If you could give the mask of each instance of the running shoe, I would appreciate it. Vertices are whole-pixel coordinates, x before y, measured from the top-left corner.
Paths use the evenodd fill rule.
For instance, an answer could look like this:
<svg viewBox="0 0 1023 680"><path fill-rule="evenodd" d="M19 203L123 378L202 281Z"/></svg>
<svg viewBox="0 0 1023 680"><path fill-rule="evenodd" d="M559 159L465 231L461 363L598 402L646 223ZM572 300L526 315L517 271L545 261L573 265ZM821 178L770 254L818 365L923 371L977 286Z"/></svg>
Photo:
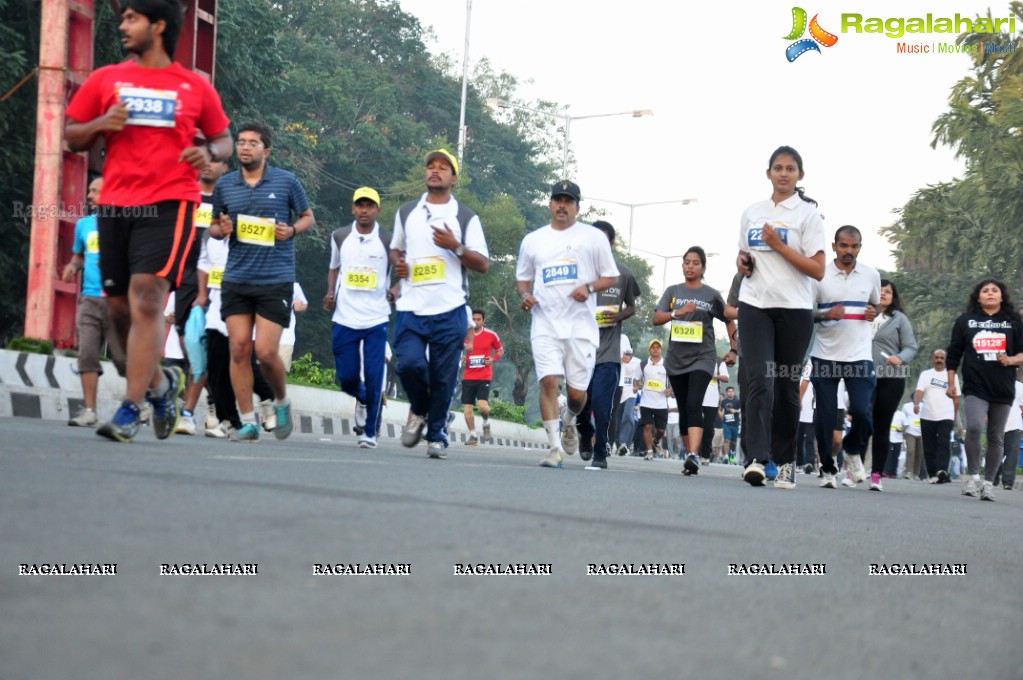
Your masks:
<svg viewBox="0 0 1023 680"><path fill-rule="evenodd" d="M794 466L790 463L785 463L778 468L776 478L774 481L774 488L785 489L793 489L796 487Z"/></svg>
<svg viewBox="0 0 1023 680"><path fill-rule="evenodd" d="M140 425L140 409L138 405L126 399L110 421L98 427L97 434L113 440L124 442L131 442L136 435Z"/></svg>
<svg viewBox="0 0 1023 680"><path fill-rule="evenodd" d="M208 437L222 439L227 438L228 435L227 430L229 426L226 420L225 422L218 423L213 427L207 427L205 430L205 436Z"/></svg>
<svg viewBox="0 0 1023 680"><path fill-rule="evenodd" d="M994 486L992 482L984 481L980 491L980 500L985 501L995 501Z"/></svg>
<svg viewBox="0 0 1023 680"><path fill-rule="evenodd" d="M878 473L872 472L870 476L870 482L869 489L876 491L884 491L882 484L882 476Z"/></svg>
<svg viewBox="0 0 1023 680"><path fill-rule="evenodd" d="M267 399L260 402L262 426L265 431L270 432L274 430L276 426L276 414L273 399Z"/></svg>
<svg viewBox="0 0 1023 680"><path fill-rule="evenodd" d="M273 432L276 439L283 440L289 437L293 430L293 421L291 413L291 408L290 399L286 399L284 404L280 405L275 404L274 407L276 422Z"/></svg>
<svg viewBox="0 0 1023 680"><path fill-rule="evenodd" d="M580 440L578 449L580 457L583 461L589 461L593 457L592 440L587 438ZM564 442L564 436L563 438L563 444Z"/></svg>
<svg viewBox="0 0 1023 680"><path fill-rule="evenodd" d="M755 460L746 466L742 478L752 486L765 486L765 467Z"/></svg>
<svg viewBox="0 0 1023 680"><path fill-rule="evenodd" d="M594 458L589 465L584 468L586 470L607 470L607 462L605 458Z"/></svg>
<svg viewBox="0 0 1023 680"><path fill-rule="evenodd" d="M421 440L426 425L425 418L419 415L410 414L409 422L404 429L401 436L401 441L402 445L408 448L412 448L418 445Z"/></svg>
<svg viewBox="0 0 1023 680"><path fill-rule="evenodd" d="M358 440L358 447L366 449L373 449L377 448L377 443L376 438L368 435L364 435L360 436Z"/></svg>
<svg viewBox="0 0 1023 680"><path fill-rule="evenodd" d="M468 446L479 446L479 441L478 437L474 434L470 434L468 438L465 443Z"/></svg>
<svg viewBox="0 0 1023 680"><path fill-rule="evenodd" d="M576 424L573 419L573 422L564 424L562 435L562 447L565 453L569 455L573 455L579 451L579 436Z"/></svg>
<svg viewBox="0 0 1023 680"><path fill-rule="evenodd" d="M493 439L491 431L491 427L489 423L483 424L483 434L482 438L484 442L493 443Z"/></svg>
<svg viewBox="0 0 1023 680"><path fill-rule="evenodd" d="M966 496L975 497L977 496L981 489L980 483L972 478L970 478L961 490L961 494Z"/></svg>
<svg viewBox="0 0 1023 680"><path fill-rule="evenodd" d="M429 442L427 449L427 457L435 459L444 459L447 457L445 443L440 441L436 441L434 442Z"/></svg>
<svg viewBox="0 0 1023 680"><path fill-rule="evenodd" d="M559 468L563 468L563 462L562 449L558 448L552 448L547 455L539 463L540 467Z"/></svg>
<svg viewBox="0 0 1023 680"><path fill-rule="evenodd" d="M368 414L366 405L361 402L357 401L355 408L355 428L358 434L363 434L357 430L363 430L365 428L367 416Z"/></svg>
<svg viewBox="0 0 1023 680"><path fill-rule="evenodd" d="M837 488L836 483L836 478L834 474L825 472L822 472L822 480L819 486L822 488L828 488L833 489Z"/></svg>
<svg viewBox="0 0 1023 680"><path fill-rule="evenodd" d="M96 427L98 422L96 414L92 409L84 407L72 418L68 420L68 426L89 427Z"/></svg>
<svg viewBox="0 0 1023 680"><path fill-rule="evenodd" d="M183 393L185 385L185 376L179 367L174 366L162 369L169 382L168 388L162 396L154 398L146 396L152 410L152 426L157 439L165 439L175 432L179 423L181 413L178 400Z"/></svg>
<svg viewBox="0 0 1023 680"><path fill-rule="evenodd" d="M196 424L193 415L182 415L177 426L174 430L175 434L196 435Z"/></svg>
<svg viewBox="0 0 1023 680"><path fill-rule="evenodd" d="M253 423L243 423L241 428L236 431L230 436L230 440L234 442L257 443L260 435L258 426Z"/></svg>
<svg viewBox="0 0 1023 680"><path fill-rule="evenodd" d="M846 452L847 469L853 481L857 484L867 480L867 475L860 455L851 454Z"/></svg>
<svg viewBox="0 0 1023 680"><path fill-rule="evenodd" d="M854 480L851 474L847 471L845 475L841 481L841 485L848 488L854 488L857 484Z"/></svg>
<svg viewBox="0 0 1023 680"><path fill-rule="evenodd" d="M946 470L939 470L937 473L937 483L940 484L948 483L952 480Z"/></svg>
<svg viewBox="0 0 1023 680"><path fill-rule="evenodd" d="M700 464L696 455L691 453L686 454L682 474L689 476L697 475L699 472Z"/></svg>
<svg viewBox="0 0 1023 680"><path fill-rule="evenodd" d="M216 413L216 409L214 405L209 405L208 407L206 419L206 429L208 430L216 428L221 424L218 418Z"/></svg>

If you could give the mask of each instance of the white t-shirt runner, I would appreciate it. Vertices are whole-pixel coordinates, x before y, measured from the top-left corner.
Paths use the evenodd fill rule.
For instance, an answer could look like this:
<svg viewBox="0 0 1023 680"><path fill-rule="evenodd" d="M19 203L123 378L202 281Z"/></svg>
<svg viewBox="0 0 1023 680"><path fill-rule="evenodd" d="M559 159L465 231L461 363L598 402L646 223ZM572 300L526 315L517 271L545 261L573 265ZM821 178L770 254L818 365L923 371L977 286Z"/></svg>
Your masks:
<svg viewBox="0 0 1023 680"><path fill-rule="evenodd" d="M465 304L467 295L463 287L463 265L453 251L436 246L433 241L433 226L443 229L445 224L464 247L489 258L489 252L480 220L476 215L468 222L464 240L458 218L458 202L452 197L447 204L427 203L425 193L409 215L406 224L402 225L400 209L395 216L394 232L389 249L403 251L410 271L410 277L401 280L400 296L396 302L396 310L426 316L445 313Z"/></svg>
<svg viewBox="0 0 1023 680"><path fill-rule="evenodd" d="M520 247L516 272L516 281L531 281L537 303L532 309L531 338L544 337L588 340L596 347L599 343L595 296L590 294L585 302L579 302L569 296L571 291L581 285L589 284L602 277L618 277L619 273L607 238L602 231L587 224L577 222L567 229L559 230L547 225L527 234Z"/></svg>
<svg viewBox="0 0 1023 680"><path fill-rule="evenodd" d="M813 294L810 278L798 271L778 253L765 244L762 239L762 227L766 222L776 228L784 241L798 252L809 258L825 250L823 220L814 205L795 195L776 205L771 199L754 203L745 210L741 219L738 242L739 249L755 256L754 274L743 279L739 297L740 301L762 309L772 308L813 309Z"/></svg>
<svg viewBox="0 0 1023 680"><path fill-rule="evenodd" d="M360 234L353 222L349 234L338 249L335 238L330 239L331 249L330 270L339 270L335 290L335 309L332 318L333 322L351 329L361 330L374 327L387 322L390 316L390 307L386 295L390 282L388 272L388 245L380 240L380 227L376 222L370 234Z"/></svg>

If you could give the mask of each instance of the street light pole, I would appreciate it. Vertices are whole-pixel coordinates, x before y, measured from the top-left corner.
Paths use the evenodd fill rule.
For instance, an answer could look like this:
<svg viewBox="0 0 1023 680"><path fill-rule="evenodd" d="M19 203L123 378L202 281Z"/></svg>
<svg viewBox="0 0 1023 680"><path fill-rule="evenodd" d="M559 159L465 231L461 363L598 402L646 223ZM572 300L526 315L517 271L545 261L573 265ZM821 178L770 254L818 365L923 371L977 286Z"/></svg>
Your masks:
<svg viewBox="0 0 1023 680"><path fill-rule="evenodd" d="M628 239L627 249L632 251L632 244L634 217L634 212L635 208L648 206L674 204L689 205L699 201L695 198L677 199L661 201L641 203L627 203L608 199L594 198L590 197L588 200L609 203L630 208Z"/></svg>
<svg viewBox="0 0 1023 680"><path fill-rule="evenodd" d="M653 111L649 109L640 109L621 112L572 116L562 113L541 110L516 104L497 98L487 99L487 106L493 110L501 108L511 108L548 116L560 119L564 122L563 159L562 170L563 179L568 179L568 166L570 142L571 121L594 118L622 116L630 116L636 118L653 116Z"/></svg>
<svg viewBox="0 0 1023 680"><path fill-rule="evenodd" d="M472 4L472 0L466 0L466 18L465 39L463 53L463 66L459 128L458 135L457 158L460 167L463 167L464 150L466 142L466 127L465 123L469 58L470 34Z"/></svg>

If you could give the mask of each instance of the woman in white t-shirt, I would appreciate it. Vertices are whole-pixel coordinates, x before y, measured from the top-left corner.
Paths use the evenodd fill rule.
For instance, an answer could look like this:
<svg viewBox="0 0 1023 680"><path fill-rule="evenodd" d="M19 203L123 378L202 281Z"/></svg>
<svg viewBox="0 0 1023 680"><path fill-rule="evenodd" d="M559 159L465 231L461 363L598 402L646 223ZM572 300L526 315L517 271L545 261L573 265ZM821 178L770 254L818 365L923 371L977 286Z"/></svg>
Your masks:
<svg viewBox="0 0 1023 680"><path fill-rule="evenodd" d="M744 277L739 295L740 352L748 381L746 389L746 466L743 479L753 486L763 486L765 478L764 467L772 456L779 470L775 485L778 489L795 487L792 465L795 454L800 409L799 382L803 361L812 335L814 298L812 280L822 279L825 268L823 221L813 200L806 197L796 183L804 177L802 158L795 149L783 145L772 154L766 174L772 185L772 197L749 206L742 215L738 244L737 269Z"/></svg>

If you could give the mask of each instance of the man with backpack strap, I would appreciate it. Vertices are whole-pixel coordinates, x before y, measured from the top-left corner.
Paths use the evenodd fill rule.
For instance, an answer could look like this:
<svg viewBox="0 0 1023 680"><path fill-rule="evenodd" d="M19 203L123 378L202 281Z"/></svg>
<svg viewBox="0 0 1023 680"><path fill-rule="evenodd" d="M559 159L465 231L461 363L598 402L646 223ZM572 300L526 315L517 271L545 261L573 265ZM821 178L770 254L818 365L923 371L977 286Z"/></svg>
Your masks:
<svg viewBox="0 0 1023 680"><path fill-rule="evenodd" d="M390 263L388 248L392 234L377 223L380 210L380 199L377 191L369 187L360 187L353 194L353 224L334 230L331 241L331 258L328 276L328 292L324 298L324 309L333 312L332 343L337 378L343 391L356 399L356 427L359 448L376 448L379 423L389 316Z"/></svg>
<svg viewBox="0 0 1023 680"><path fill-rule="evenodd" d="M445 459L448 444L446 428L450 402L457 384L459 365L468 322L466 311L467 292L466 269L485 273L489 266L489 253L480 219L452 197L452 190L458 180L458 162L448 151L441 149L427 153L425 181L427 190L419 200L403 205L396 216L390 256L400 282L394 338L398 366L397 371L410 402L410 420L402 435L402 445L415 448L425 433L428 444L428 457Z"/></svg>

